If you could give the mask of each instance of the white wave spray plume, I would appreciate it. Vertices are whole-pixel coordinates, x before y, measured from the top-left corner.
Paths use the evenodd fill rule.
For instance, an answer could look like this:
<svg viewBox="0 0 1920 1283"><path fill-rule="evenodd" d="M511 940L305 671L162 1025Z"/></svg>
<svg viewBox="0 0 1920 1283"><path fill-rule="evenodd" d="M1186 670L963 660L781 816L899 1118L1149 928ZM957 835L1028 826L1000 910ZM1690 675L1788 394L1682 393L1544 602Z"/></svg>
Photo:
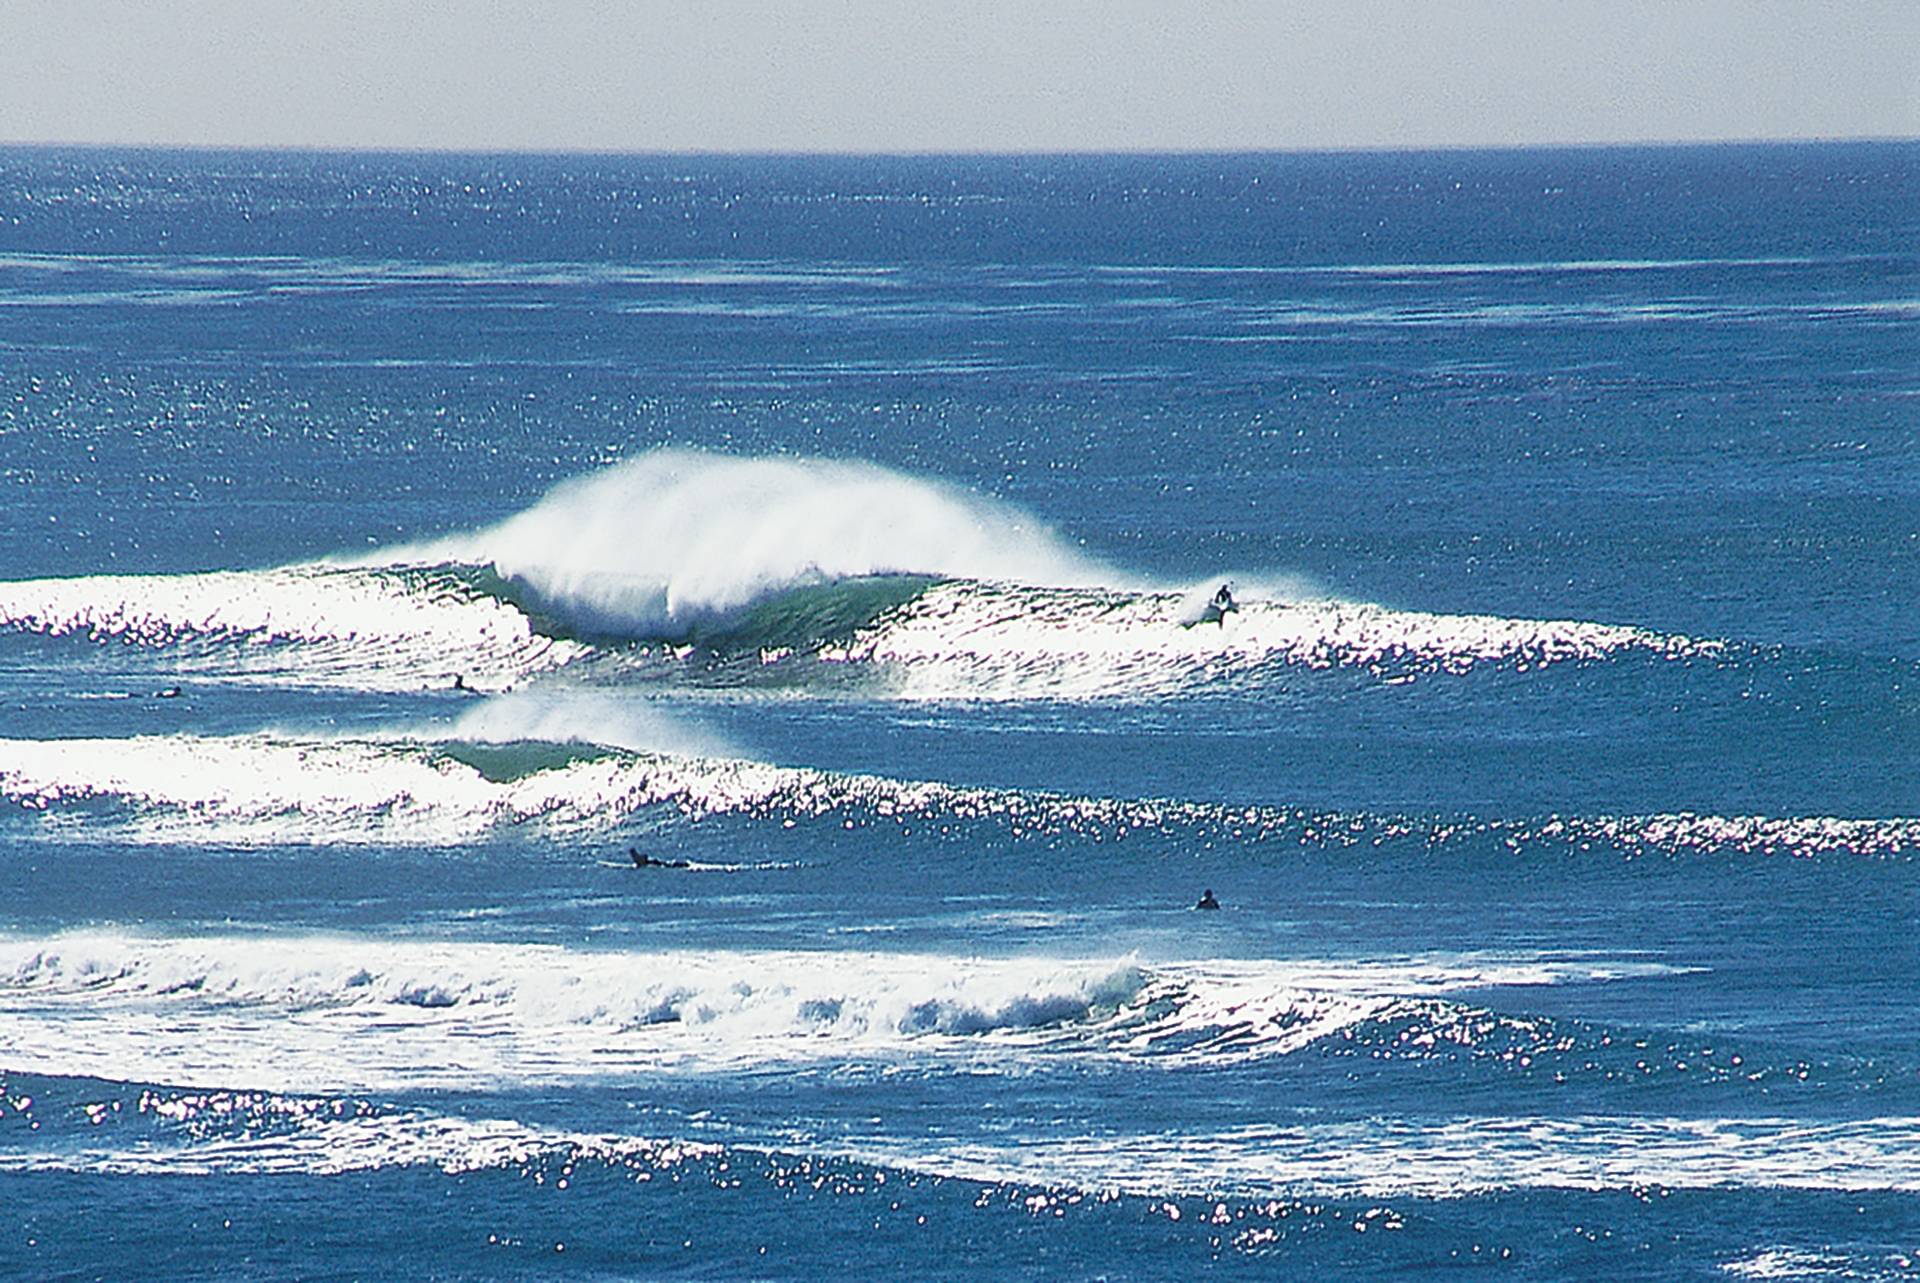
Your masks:
<svg viewBox="0 0 1920 1283"><path fill-rule="evenodd" d="M531 741L601 745L632 751L709 758L737 758L743 755L719 735L666 713L657 706L613 693L584 690L531 690L513 692L478 703L457 719L446 734L456 739L488 743Z"/></svg>
<svg viewBox="0 0 1920 1283"><path fill-rule="evenodd" d="M400 551L400 557L490 563L505 577L525 585L579 626L630 635L673 635L720 620L786 589L860 576L915 574L1068 586L1116 585L1122 576L1078 552L1042 524L1010 505L939 482L909 477L866 462L802 458L737 458L664 448L602 472L564 482L525 512L478 532Z"/></svg>

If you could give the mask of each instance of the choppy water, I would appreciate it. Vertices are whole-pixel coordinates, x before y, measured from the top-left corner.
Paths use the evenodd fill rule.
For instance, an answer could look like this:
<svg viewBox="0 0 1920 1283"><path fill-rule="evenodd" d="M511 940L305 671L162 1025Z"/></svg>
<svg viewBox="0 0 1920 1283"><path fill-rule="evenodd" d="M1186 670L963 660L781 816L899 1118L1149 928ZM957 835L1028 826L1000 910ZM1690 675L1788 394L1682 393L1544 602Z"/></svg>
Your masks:
<svg viewBox="0 0 1920 1283"><path fill-rule="evenodd" d="M1013 160L714 160L0 152L0 1270L11 1276L960 1277L1424 1276L1476 1265L1519 1277L1895 1278L1920 1269L1920 423L1920 147L1883 145L1407 155Z"/></svg>

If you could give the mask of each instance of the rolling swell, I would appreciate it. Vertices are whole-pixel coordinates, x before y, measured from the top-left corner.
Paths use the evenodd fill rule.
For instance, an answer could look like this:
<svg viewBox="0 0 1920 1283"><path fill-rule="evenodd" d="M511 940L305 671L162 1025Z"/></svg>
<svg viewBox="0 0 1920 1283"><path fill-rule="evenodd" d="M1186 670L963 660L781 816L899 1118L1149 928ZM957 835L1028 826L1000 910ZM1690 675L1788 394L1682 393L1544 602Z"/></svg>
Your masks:
<svg viewBox="0 0 1920 1283"><path fill-rule="evenodd" d="M475 1273L537 1273L554 1260L635 1268L631 1226L666 1228L646 1241L652 1271L666 1274L697 1245L705 1271L756 1277L772 1272L760 1238L781 1247L782 1218L802 1215L856 1273L910 1256L972 1261L989 1249L997 1272L1048 1277L1068 1255L1080 1268L1123 1277L1167 1252L1190 1253L1220 1273L1433 1274L1437 1260L1568 1276L1645 1266L1644 1238L1612 1230L1622 1205L1635 1211L1632 1229L1679 1240L1713 1219L1765 1220L1785 1187L1838 1222L1887 1222L1803 1247L1800 1236L1775 1229L1716 1253L1717 1272L1733 1277L1903 1278L1911 1263L1893 1191L1912 1188L1910 1125L1902 1120L1809 1125L1797 1135L1786 1121L1689 1116L1563 1120L1531 1116L1442 1122L1424 1136L1403 1123L1380 1135L1329 1121L1169 1134L1157 1146L1130 1132L1016 1145L988 1136L883 1143L866 1137L735 1134L674 1111L543 1124L511 1116L511 1101L401 1107L350 1095L188 1089L0 1076L0 1096L33 1098L4 1167L28 1191L104 1176L135 1195L115 1217L116 1238L160 1260L179 1242L173 1202L214 1180L273 1179L273 1197L257 1216L297 1243L312 1200L335 1194L341 1178L400 1205L433 1204L443 1257ZM377 1274L419 1236L417 1222L388 1216L362 1227L328 1258L338 1267ZM719 1209L725 1233L710 1237L687 1208ZM1526 1218L1545 1215L1572 1229L1534 1235ZM52 1251L61 1264L80 1255L71 1245Z"/></svg>
<svg viewBox="0 0 1920 1283"><path fill-rule="evenodd" d="M1462 674L1493 665L1516 671L1630 655L1683 659L1722 654L1727 645L1614 625L1425 614L1344 601L1246 599L1224 625L1193 622L1189 590L1121 591L885 574L792 585L670 633L600 630L593 619L488 566L394 564L348 568L314 564L265 571L0 582L0 631L123 643L160 653L178 668L205 679L397 691L443 686L457 673L481 688L500 689L590 659L600 672L696 686L764 682L836 688L854 674L866 693L908 699L1167 699L1209 690L1256 690L1279 674L1333 670L1381 678Z"/></svg>
<svg viewBox="0 0 1920 1283"><path fill-rule="evenodd" d="M75 832L62 819L84 812L90 834L112 824L123 841L172 844L385 843L456 846L497 831L534 826L553 836L594 840L643 815L664 813L692 821L721 816L910 833L947 841L992 833L1016 840L1073 839L1098 844L1156 835L1247 848L1380 852L1424 859L1457 851L1619 856L1712 854L1909 860L1920 851L1920 819L1695 814L1511 817L1382 814L1158 799L1075 797L1030 790L980 788L775 765L752 760L531 739L324 739L255 734L224 737L170 735L104 740L0 740L0 797L39 822L49 839Z"/></svg>
<svg viewBox="0 0 1920 1283"><path fill-rule="evenodd" d="M1802 1139L1818 1157L1794 1163L1794 1134L1785 1121L1662 1116L1637 1120L1458 1120L1424 1136L1402 1128L1381 1136L1338 1124L1222 1131L1155 1148L1132 1136L1022 1146L925 1142L913 1147L827 1140L808 1149L703 1136L567 1130L494 1117L447 1114L325 1094L130 1088L112 1082L51 1082L23 1075L0 1081L0 1091L34 1102L18 1117L42 1125L37 1144L8 1153L4 1170L199 1177L210 1175L329 1176L422 1168L453 1176L506 1178L532 1194L542 1186L607 1199L630 1214L640 1189L689 1185L736 1208L747 1221L762 1201L805 1200L818 1217L848 1216L870 1234L876 1211L928 1215L1088 1220L1100 1236L1145 1232L1157 1241L1182 1232L1255 1257L1282 1251L1293 1264L1317 1243L1351 1241L1356 1227L1390 1234L1417 1220L1428 1235L1448 1233L1435 1208L1345 1200L1451 1199L1503 1190L1556 1189L1650 1193L1752 1187L1851 1190L1912 1190L1916 1177L1899 1143L1911 1137L1911 1123L1835 1124L1809 1126ZM1823 1268L1839 1258L1828 1252L1810 1258ZM1898 1277L1893 1269L1847 1276Z"/></svg>

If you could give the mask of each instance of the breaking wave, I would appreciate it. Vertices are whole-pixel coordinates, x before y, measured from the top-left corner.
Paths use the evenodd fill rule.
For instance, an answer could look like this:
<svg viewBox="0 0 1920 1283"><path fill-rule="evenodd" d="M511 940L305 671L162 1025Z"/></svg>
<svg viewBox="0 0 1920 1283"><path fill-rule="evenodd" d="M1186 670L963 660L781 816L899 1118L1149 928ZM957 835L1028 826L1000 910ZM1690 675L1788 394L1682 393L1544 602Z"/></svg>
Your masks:
<svg viewBox="0 0 1920 1283"><path fill-rule="evenodd" d="M1114 581L1116 573L1082 556L1034 519L1005 504L930 480L908 477L865 462L794 458L734 458L669 448L560 485L532 508L486 530L392 553L394 560L492 565L510 584L525 585L540 609L563 615L571 627L596 634L644 638L677 636L725 621L766 598L794 588L881 576L924 576L1067 585Z"/></svg>
<svg viewBox="0 0 1920 1283"><path fill-rule="evenodd" d="M1436 673L1460 674L1486 664L1508 664L1520 669L1636 652L1677 659L1717 652L1720 644L1605 624L1428 614L1329 599L1269 600L1247 597L1221 622L1195 622L1191 590L1122 594L1099 590L1037 589L1009 585L942 583L858 631L843 645L822 645L815 654L822 661L870 665L885 671L900 696L931 698L1071 698L1164 696L1215 688L1253 687L1284 668L1351 669L1394 678Z"/></svg>
<svg viewBox="0 0 1920 1283"><path fill-rule="evenodd" d="M568 662L583 652L577 644L537 633L525 613L472 587L471 578L445 569L348 569L306 564L269 570L170 575L111 576L0 582L0 630L169 649L170 671L209 681L238 681L382 691L444 686L457 674L480 686L501 687Z"/></svg>
<svg viewBox="0 0 1920 1283"><path fill-rule="evenodd" d="M1333 599L1286 580L1240 584L1237 609L1221 618L1204 610L1217 583L1147 587L1087 558L1010 506L859 462L728 458L665 450L562 485L532 508L487 530L343 562L265 570L0 582L0 630L121 642L164 654L155 663L192 680L397 691L464 685L498 691L587 659L596 675L701 686L749 683L823 689L854 681L861 691L895 698L1167 698L1202 690L1257 689L1285 670L1344 669L1396 680L1504 664L1516 670L1637 653L1680 660L1722 652L1725 644L1600 623L1424 613Z"/></svg>
<svg viewBox="0 0 1920 1283"><path fill-rule="evenodd" d="M1643 1099L1647 1074L1698 1081L1702 1091L1665 1103L1750 1101L1761 1113L1320 1118L1317 1110L1227 1129L1057 1131L814 1138L826 1155L984 1183L1190 1197L1221 1192L1446 1197L1504 1189L1776 1188L1920 1190L1920 1118L1785 1119L1766 1111L1779 1084L1805 1075L1806 1065L1770 1062L1694 1031L1668 1046L1581 1024L1491 1010L1463 1000L1514 986L1600 983L1669 969L1623 958L1438 958L1372 962L996 958L896 953L590 952L551 946L319 937L164 937L82 933L0 940L0 1038L11 1048L8 1071L93 1093L59 1105L20 1087L0 1091L0 1129L22 1124L0 1156L0 1170L331 1173L428 1164L450 1173L602 1163L636 1173L727 1154L717 1143L576 1132L378 1106L350 1093L444 1087L486 1088L829 1065L1018 1074L1068 1062L1123 1061L1142 1069L1283 1064L1305 1055L1405 1062L1425 1082L1443 1063L1556 1083L1581 1072ZM100 1078L182 1085L135 1091L84 1085Z"/></svg>
<svg viewBox="0 0 1920 1283"><path fill-rule="evenodd" d="M1317 961L1144 963L1137 959L989 958L917 953L688 950L589 952L548 945L336 937L162 937L79 933L0 940L0 1033L15 1068L40 1073L289 1090L317 1085L350 1090L606 1078L667 1071L707 1072L768 1064L970 1058L1044 1051L1172 1065L1266 1059L1339 1038L1399 1047L1548 1046L1562 1035L1544 1023L1494 1015L1441 995L1513 985L1593 983L1672 970L1654 962L1587 958L1445 958L1374 964Z"/></svg>
<svg viewBox="0 0 1920 1283"><path fill-rule="evenodd" d="M564 667L586 663L599 680L633 680L695 686L769 685L827 690L852 680L863 693L903 699L1057 699L1170 698L1201 691L1257 690L1288 670L1346 670L1394 681L1503 665L1518 670L1637 654L1678 661L1722 652L1724 644L1605 624L1432 614L1329 599L1273 600L1246 595L1224 623L1194 621L1190 590L1120 591L902 577L848 580L786 590L679 640L631 641L581 633L579 618L555 621L528 597L474 567L292 568L269 571L0 583L0 629L167 649L157 668L195 680L389 691L446 688L457 677L474 690L502 690Z"/></svg>
<svg viewBox="0 0 1920 1283"><path fill-rule="evenodd" d="M45 837L94 840L111 824L119 841L246 846L292 843L462 845L500 829L536 825L549 835L601 836L655 807L691 819L731 815L788 822L826 819L848 828L891 827L945 832L981 825L1016 838L1075 836L1099 843L1141 834L1176 833L1193 840L1338 849L1401 846L1427 851L1477 843L1507 850L1603 851L1624 854L1715 852L1761 855L1908 858L1920 851L1920 820L1679 814L1522 819L1387 815L1156 799L1112 799L890 779L686 752L700 736L652 714L601 731L613 741L516 739L509 727L526 724L509 696L503 710L482 705L448 735L428 740L319 738L270 734L0 741L0 798L42 821ZM539 700L529 700L535 719L549 714Z"/></svg>

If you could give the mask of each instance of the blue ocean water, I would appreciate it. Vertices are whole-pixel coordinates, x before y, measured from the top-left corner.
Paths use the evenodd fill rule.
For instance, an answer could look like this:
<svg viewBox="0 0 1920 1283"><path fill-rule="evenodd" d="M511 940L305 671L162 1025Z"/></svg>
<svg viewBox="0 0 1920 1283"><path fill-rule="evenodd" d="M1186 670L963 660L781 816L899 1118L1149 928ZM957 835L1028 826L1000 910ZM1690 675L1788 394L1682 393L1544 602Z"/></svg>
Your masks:
<svg viewBox="0 0 1920 1283"><path fill-rule="evenodd" d="M11 1277L1373 1277L1902 1278L1920 1268L1920 144L1395 154L1026 158L659 158L0 150L0 1271Z"/></svg>

